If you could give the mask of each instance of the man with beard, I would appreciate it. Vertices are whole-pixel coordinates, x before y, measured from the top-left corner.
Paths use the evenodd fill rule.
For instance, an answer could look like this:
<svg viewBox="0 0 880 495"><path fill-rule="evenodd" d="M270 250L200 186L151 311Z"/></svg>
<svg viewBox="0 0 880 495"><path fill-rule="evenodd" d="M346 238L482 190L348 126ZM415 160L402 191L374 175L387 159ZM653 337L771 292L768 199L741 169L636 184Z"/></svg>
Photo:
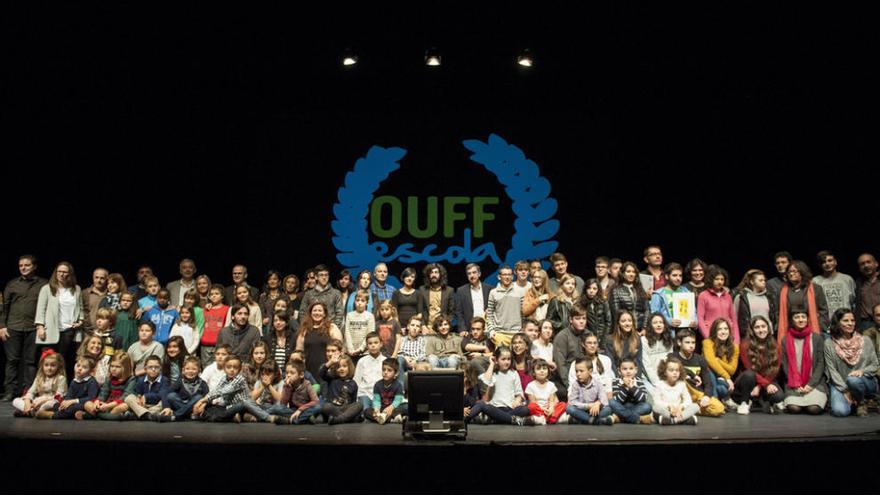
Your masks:
<svg viewBox="0 0 880 495"><path fill-rule="evenodd" d="M426 307L422 314L423 320L423 324L428 328L432 328L432 324L435 318L441 315L451 318L455 315L455 303L454 290L447 286L447 271L442 265L435 263L431 263L426 265L423 271L424 285L419 289Z"/></svg>

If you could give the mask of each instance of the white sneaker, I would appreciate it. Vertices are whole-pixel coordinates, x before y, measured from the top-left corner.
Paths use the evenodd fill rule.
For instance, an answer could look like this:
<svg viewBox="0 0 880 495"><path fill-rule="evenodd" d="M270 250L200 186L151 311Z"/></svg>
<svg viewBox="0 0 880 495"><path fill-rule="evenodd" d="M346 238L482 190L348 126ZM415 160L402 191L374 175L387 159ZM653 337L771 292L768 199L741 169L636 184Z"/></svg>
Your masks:
<svg viewBox="0 0 880 495"><path fill-rule="evenodd" d="M534 424L535 425L546 425L547 423L546 418L542 415L540 416L532 416Z"/></svg>
<svg viewBox="0 0 880 495"><path fill-rule="evenodd" d="M738 406L730 397L726 398L723 402L727 409L731 411L734 410L738 410Z"/></svg>
<svg viewBox="0 0 880 495"><path fill-rule="evenodd" d="M744 402L735 407L738 414L743 415L747 415L750 413L751 401L747 401L749 402Z"/></svg>
<svg viewBox="0 0 880 495"><path fill-rule="evenodd" d="M378 418L378 422L379 424L383 424L386 422L387 418L386 414L384 413L379 413Z"/></svg>
<svg viewBox="0 0 880 495"><path fill-rule="evenodd" d="M397 413L390 421L390 423L396 423L394 424L400 423L404 422L403 421L402 415L398 414Z"/></svg>
<svg viewBox="0 0 880 495"><path fill-rule="evenodd" d="M570 417L567 413L563 413L557 420L557 424L568 424L569 422Z"/></svg>

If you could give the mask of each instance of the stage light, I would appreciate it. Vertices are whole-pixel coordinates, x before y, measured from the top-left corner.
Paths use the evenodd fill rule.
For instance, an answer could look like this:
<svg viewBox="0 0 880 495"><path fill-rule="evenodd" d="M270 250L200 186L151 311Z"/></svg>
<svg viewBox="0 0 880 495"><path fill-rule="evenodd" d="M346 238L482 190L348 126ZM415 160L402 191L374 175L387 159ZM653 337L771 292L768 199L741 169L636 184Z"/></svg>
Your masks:
<svg viewBox="0 0 880 495"><path fill-rule="evenodd" d="M427 50L425 54L425 65L434 67L441 65L441 56L438 50L432 47Z"/></svg>
<svg viewBox="0 0 880 495"><path fill-rule="evenodd" d="M524 49L520 54L517 59L517 64L521 66L529 68L533 66L534 61L534 57L529 49Z"/></svg>
<svg viewBox="0 0 880 495"><path fill-rule="evenodd" d="M342 62L343 66L349 67L358 64L358 59L357 54L350 49L346 49L343 53Z"/></svg>

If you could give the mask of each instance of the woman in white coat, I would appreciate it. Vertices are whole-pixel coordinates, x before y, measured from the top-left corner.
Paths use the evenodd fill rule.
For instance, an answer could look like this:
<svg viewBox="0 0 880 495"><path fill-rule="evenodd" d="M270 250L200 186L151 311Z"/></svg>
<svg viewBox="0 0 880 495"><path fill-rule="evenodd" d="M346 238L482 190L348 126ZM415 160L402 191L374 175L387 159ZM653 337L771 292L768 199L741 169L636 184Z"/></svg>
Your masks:
<svg viewBox="0 0 880 495"><path fill-rule="evenodd" d="M74 270L71 264L67 262L60 262L56 267L47 285L43 286L39 294L35 319L36 329L36 346L51 347L57 352L64 357L68 375L72 376L77 343L75 336L83 324L84 316L82 302L81 288L76 284L76 278Z"/></svg>

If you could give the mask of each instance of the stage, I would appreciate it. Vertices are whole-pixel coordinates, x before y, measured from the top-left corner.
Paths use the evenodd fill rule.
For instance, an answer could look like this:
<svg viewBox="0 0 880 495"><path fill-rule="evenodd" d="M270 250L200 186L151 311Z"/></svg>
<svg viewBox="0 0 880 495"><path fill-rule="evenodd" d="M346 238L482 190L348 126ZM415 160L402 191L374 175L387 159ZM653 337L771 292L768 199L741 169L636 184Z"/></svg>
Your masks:
<svg viewBox="0 0 880 495"><path fill-rule="evenodd" d="M35 420L13 417L10 403L0 404L0 431L4 468L19 472L35 469L29 461L35 453L48 451L71 458L84 452L109 458L159 456L174 465L189 464L200 469L217 469L247 459L250 468L266 463L294 461L299 469L321 469L330 461L344 463L379 463L391 457L399 469L416 473L437 462L463 466L461 474L473 483L490 483L479 474L486 469L548 464L565 471L580 469L585 461L592 467L590 476L610 484L635 468L643 475L662 476L677 462L692 463L688 470L690 478L712 480L717 476L714 466L720 461L731 467L753 463L756 469L767 462L780 469L788 459L806 456L813 461L822 460L822 468L844 468L855 459L875 454L880 446L880 415L873 413L867 418L852 417L769 415L756 413L746 416L729 414L721 418L699 418L698 426L621 425L607 426L566 425L515 427L491 425L470 425L467 440L416 440L402 437L400 424L368 424L281 426L266 424L212 424L192 422L175 423ZM458 486L460 477L443 477L419 480L427 486ZM144 466L138 462L117 465L117 469L135 474ZM774 479L771 483L790 486L791 480Z"/></svg>

